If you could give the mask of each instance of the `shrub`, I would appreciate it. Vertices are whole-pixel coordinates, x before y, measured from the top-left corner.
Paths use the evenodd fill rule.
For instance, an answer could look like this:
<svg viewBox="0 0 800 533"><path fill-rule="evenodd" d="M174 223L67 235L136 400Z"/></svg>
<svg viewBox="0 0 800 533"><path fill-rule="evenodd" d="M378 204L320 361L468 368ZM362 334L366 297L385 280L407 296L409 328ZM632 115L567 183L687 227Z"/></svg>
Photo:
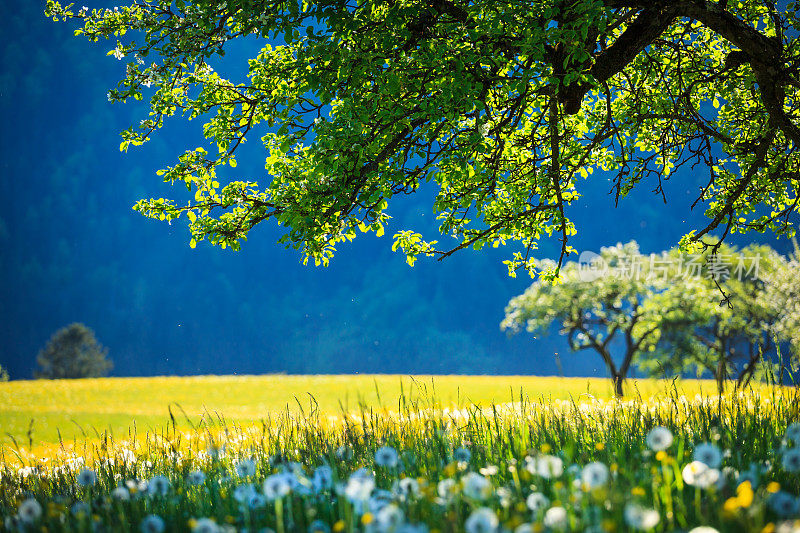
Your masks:
<svg viewBox="0 0 800 533"><path fill-rule="evenodd" d="M106 358L108 349L102 346L96 339L93 331L81 323L74 323L54 333L44 349L39 352L37 360L41 370L35 373L37 378L45 378L50 379L96 377L107 375L113 363Z"/></svg>

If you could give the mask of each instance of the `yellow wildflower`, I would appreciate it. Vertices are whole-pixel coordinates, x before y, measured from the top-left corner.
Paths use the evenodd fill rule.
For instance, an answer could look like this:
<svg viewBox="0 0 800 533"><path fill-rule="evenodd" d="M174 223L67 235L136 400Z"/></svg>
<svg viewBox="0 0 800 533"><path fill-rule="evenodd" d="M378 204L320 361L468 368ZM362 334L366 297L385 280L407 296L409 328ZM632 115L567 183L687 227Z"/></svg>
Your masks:
<svg viewBox="0 0 800 533"><path fill-rule="evenodd" d="M367 512L362 516L361 520L362 524L367 525L373 522L373 516L371 513Z"/></svg>
<svg viewBox="0 0 800 533"><path fill-rule="evenodd" d="M737 487L737 499L741 507L749 507L753 502L753 498L754 496L751 484L751 482L746 480Z"/></svg>
<svg viewBox="0 0 800 533"><path fill-rule="evenodd" d="M333 526L332 530L336 533L343 531L344 531L345 527L345 522L342 520L338 520Z"/></svg>

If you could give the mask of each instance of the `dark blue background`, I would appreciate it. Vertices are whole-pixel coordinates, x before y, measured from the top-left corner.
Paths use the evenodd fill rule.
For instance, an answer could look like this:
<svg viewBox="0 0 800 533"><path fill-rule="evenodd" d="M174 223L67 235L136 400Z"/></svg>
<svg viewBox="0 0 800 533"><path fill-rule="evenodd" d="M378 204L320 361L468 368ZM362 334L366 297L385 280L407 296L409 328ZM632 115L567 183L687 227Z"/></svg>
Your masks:
<svg viewBox="0 0 800 533"><path fill-rule="evenodd" d="M47 20L38 1L5 4L0 45L0 219L0 360L15 379L32 376L36 354L55 330L77 320L94 329L115 363L113 375L288 372L293 373L464 373L605 375L600 359L590 353L572 355L556 333L536 339L527 334L509 338L498 329L506 302L530 283L528 278L511 279L501 262L512 250L465 251L441 263L423 259L410 269L401 254L391 253L391 234L400 229L414 229L432 237L435 226L428 190L391 205L393 220L384 237L361 236L353 243L342 247L329 268L304 267L298 254L275 243L279 234L274 225L261 224L238 253L201 244L191 251L188 232L181 222L170 225L143 218L130 209L138 198L177 195L154 172L173 161L180 152L202 144L201 125L174 118L153 142L120 154L118 132L145 117L143 105L111 105L105 95L123 73L124 63L105 55L114 42L89 43L72 35L73 26ZM688 209L704 177L683 171L667 183L668 205L652 193L655 184L644 183L615 209L607 178L595 172L584 185L584 197L568 210L580 233L571 243L579 250L597 250L602 246L636 238L647 253L672 247L684 232L703 223L702 213ZM253 41L234 48L220 69L241 70ZM255 140L237 169L263 169L263 154ZM555 256L557 242L543 242L538 256ZM767 235L761 239L786 251L790 246Z"/></svg>

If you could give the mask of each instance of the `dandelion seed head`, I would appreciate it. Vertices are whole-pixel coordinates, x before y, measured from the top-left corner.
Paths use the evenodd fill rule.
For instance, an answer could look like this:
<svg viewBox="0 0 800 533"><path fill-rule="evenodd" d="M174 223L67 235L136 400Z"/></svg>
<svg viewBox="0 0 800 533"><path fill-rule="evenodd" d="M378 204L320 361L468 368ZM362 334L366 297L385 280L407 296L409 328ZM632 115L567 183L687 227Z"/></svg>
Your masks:
<svg viewBox="0 0 800 533"><path fill-rule="evenodd" d="M395 468L398 463L398 453L392 446L383 446L376 451L375 456L375 462L377 466L388 468Z"/></svg>
<svg viewBox="0 0 800 533"><path fill-rule="evenodd" d="M140 529L142 533L162 533L165 528L165 524L163 519L157 515L152 514L145 517L142 521L140 525Z"/></svg>
<svg viewBox="0 0 800 533"><path fill-rule="evenodd" d="M718 468L722 462L722 454L719 448L712 443L702 443L695 447L693 454L693 460L702 462L711 468Z"/></svg>
<svg viewBox="0 0 800 533"><path fill-rule="evenodd" d="M653 509L646 508L636 504L629 504L625 506L624 513L624 518L629 527L639 530L649 530L655 527L660 522L660 516L658 512Z"/></svg>
<svg viewBox="0 0 800 533"><path fill-rule="evenodd" d="M646 436L646 443L650 449L656 452L665 450L671 446L673 442L673 436L670 430L662 426L658 426L651 429Z"/></svg>
<svg viewBox="0 0 800 533"><path fill-rule="evenodd" d="M17 513L20 520L21 521L26 524L32 524L38 521L42 515L42 507L36 499L32 498L28 498L21 503L18 508Z"/></svg>
<svg viewBox="0 0 800 533"><path fill-rule="evenodd" d="M77 483L82 486L86 487L90 487L95 485L97 481L97 477L96 473L92 469L85 468L81 470L76 478Z"/></svg>
<svg viewBox="0 0 800 533"><path fill-rule="evenodd" d="M465 522L464 528L467 533L490 533L495 531L499 524L499 520L494 510L487 507L481 507L472 512Z"/></svg>

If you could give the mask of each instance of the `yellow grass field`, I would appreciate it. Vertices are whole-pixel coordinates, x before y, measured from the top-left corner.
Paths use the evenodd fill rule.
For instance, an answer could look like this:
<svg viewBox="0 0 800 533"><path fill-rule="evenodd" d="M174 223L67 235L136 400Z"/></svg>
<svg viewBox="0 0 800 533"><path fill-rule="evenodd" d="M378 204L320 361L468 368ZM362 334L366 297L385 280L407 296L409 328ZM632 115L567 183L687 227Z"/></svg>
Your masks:
<svg viewBox="0 0 800 533"><path fill-rule="evenodd" d="M472 403L483 405L519 400L521 394L531 400L574 398L579 401L587 395L606 399L612 395L609 379L517 376L419 376L383 375L262 375L258 376L211 376L19 381L0 383L0 445L18 447L35 453L58 446L59 436L67 447L73 440L83 441L107 433L117 438L125 438L134 430L139 434L155 430L169 423L169 408L174 413L179 424L186 420L183 413L196 422L204 415L222 416L229 422L245 424L260 421L272 414L309 408L312 394L322 414L340 414L363 405L373 408L396 410L402 390L406 397L419 398L435 397L440 406L462 406ZM626 386L626 396L645 399L666 393L672 382L649 380L630 380ZM676 384L682 394L715 393L715 385L712 381L684 380Z"/></svg>

